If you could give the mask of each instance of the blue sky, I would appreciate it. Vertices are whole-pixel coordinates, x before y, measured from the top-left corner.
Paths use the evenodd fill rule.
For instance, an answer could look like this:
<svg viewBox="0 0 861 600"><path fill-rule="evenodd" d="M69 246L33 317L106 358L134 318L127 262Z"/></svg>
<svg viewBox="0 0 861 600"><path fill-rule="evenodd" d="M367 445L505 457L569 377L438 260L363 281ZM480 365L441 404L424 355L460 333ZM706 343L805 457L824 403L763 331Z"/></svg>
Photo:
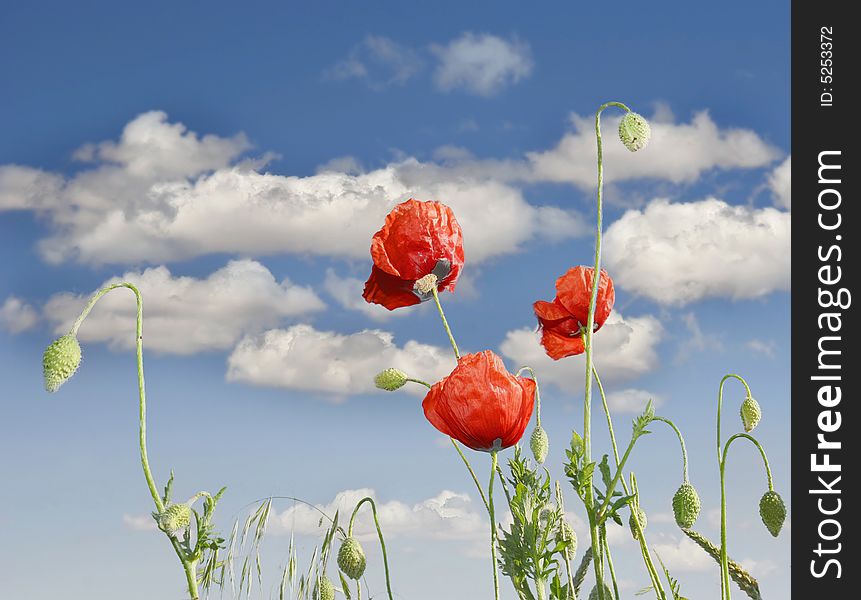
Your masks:
<svg viewBox="0 0 861 600"><path fill-rule="evenodd" d="M619 114L605 112L606 197L605 264L616 281L617 309L597 338L598 358L620 433L648 396L681 427L688 440L692 476L705 504L699 528L715 540L719 494L713 445L716 384L727 371L745 375L766 416L756 432L769 453L778 491L789 497L789 8L787 3L616 3L610 8L552 2L538 8L512 3L266 3L149 3L145 5L43 3L4 5L0 19L0 247L7 259L0 262L0 537L0 593L14 598L110 598L121 588L128 599L182 598L182 575L161 535L147 530L150 507L137 456L132 296L119 291L102 300L80 331L85 357L81 371L53 397L42 390L40 354L102 283L126 274L144 293L151 464L160 483L174 468L180 497L228 484L218 523L226 531L248 502L272 494L298 496L326 508L373 489L390 539L396 596L407 599L488 597L485 518L457 456L423 417L418 392L376 393L369 381L379 368L397 365L424 379L439 379L453 366L435 312L427 305L389 315L364 305L359 290L369 271L368 242L393 204L410 196L449 203L463 225L468 262L456 294L443 296L448 316L463 350L494 349L513 369L531 363L543 384L543 419L551 438L550 471L561 477L562 450L572 428L582 429L582 357L551 364L535 342L531 302L553 297L553 280L571 266L590 262L594 213L594 109L606 100L620 100L652 120L653 141L643 152L628 154L612 132ZM661 429L645 439L633 462L650 520L649 538L691 598L719 597L718 569L687 546L668 516L680 469L675 437ZM729 470L731 554L759 578L765 597L789 597L789 526L775 541L758 521L757 502L766 484L754 450L737 445ZM284 502L266 559L278 563L293 523L306 550L314 544L313 519ZM628 599L648 581L629 536L619 529L616 558ZM734 431L741 389L729 387L725 429ZM371 590L383 592L378 552L369 549ZM566 508L583 518L572 493ZM476 468L487 471L486 456L475 456ZM595 452L609 449L599 432Z"/></svg>

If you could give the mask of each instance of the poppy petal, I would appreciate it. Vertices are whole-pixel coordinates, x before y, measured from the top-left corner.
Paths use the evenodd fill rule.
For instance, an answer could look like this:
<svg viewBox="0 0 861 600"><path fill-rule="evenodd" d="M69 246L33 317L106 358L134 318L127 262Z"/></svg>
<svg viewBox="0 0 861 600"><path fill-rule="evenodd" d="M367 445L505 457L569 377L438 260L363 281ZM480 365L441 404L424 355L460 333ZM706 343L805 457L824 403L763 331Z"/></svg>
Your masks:
<svg viewBox="0 0 861 600"><path fill-rule="evenodd" d="M545 328L542 331L541 343L549 357L556 360L583 353L585 350L585 344L582 336L573 337L561 335L550 329Z"/></svg>
<svg viewBox="0 0 861 600"><path fill-rule="evenodd" d="M413 305L420 303L420 299L412 290L413 282L402 280L374 266L370 276L365 285L363 292L363 297L367 302L379 304L390 310Z"/></svg>

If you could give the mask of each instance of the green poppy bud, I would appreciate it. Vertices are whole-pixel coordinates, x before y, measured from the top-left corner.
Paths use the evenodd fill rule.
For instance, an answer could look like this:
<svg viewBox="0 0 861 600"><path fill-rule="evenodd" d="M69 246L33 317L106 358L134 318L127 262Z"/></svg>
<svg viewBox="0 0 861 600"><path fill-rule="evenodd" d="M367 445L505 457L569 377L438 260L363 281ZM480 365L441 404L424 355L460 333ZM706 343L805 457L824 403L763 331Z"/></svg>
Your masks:
<svg viewBox="0 0 861 600"><path fill-rule="evenodd" d="M549 438L544 428L539 426L534 429L530 438L530 448L537 463L542 464L545 462L549 448Z"/></svg>
<svg viewBox="0 0 861 600"><path fill-rule="evenodd" d="M635 152L641 149L647 145L649 141L651 133L650 125L646 119L637 113L629 112L623 116L619 126L619 136L622 142L629 151Z"/></svg>
<svg viewBox="0 0 861 600"><path fill-rule="evenodd" d="M688 529L692 527L699 515L701 504L697 491L690 483L686 482L679 487L672 500L672 504L675 520L679 527L683 529Z"/></svg>
<svg viewBox="0 0 861 600"><path fill-rule="evenodd" d="M613 595L612 591L606 582L602 582L603 588L603 596L604 600L613 600ZM588 600L599 600L599 592L598 587L596 584L592 589L589 595Z"/></svg>
<svg viewBox="0 0 861 600"><path fill-rule="evenodd" d="M398 369L393 368L389 368L382 371L376 375L374 381L377 388L389 391L394 391L402 387L407 381L407 375Z"/></svg>
<svg viewBox="0 0 861 600"><path fill-rule="evenodd" d="M348 577L355 580L359 580L365 571L366 565L366 559L361 545L357 539L353 537L349 537L344 540L339 550L337 558L337 563L341 571Z"/></svg>
<svg viewBox="0 0 861 600"><path fill-rule="evenodd" d="M313 600L334 600L335 596L335 592L333 584L327 577L323 576L316 580L313 592Z"/></svg>
<svg viewBox="0 0 861 600"><path fill-rule="evenodd" d="M740 412L742 423L746 432L751 432L757 425L761 419L762 414L760 406L756 400L750 396L748 396L741 405Z"/></svg>
<svg viewBox="0 0 861 600"><path fill-rule="evenodd" d="M762 521L773 536L777 537L785 520L787 513L785 503L778 493L774 491L768 491L762 497L759 504L760 514Z"/></svg>
<svg viewBox="0 0 861 600"><path fill-rule="evenodd" d="M555 540L557 544L565 542L568 544L563 552L565 556L569 561L573 560L576 553L577 545L577 537L575 532L568 522L563 519L560 523L558 530L557 529Z"/></svg>
<svg viewBox="0 0 861 600"><path fill-rule="evenodd" d="M82 353L81 348L75 336L71 334L66 334L53 342L48 346L43 355L43 371L45 387L48 392L54 392L74 374L80 365Z"/></svg>
<svg viewBox="0 0 861 600"><path fill-rule="evenodd" d="M641 530L645 531L647 524L647 519L645 511L641 508L637 508L637 519L639 523ZM639 538L634 517L634 512L632 509L629 519L629 527L632 535L635 540L638 540Z"/></svg>
<svg viewBox="0 0 861 600"><path fill-rule="evenodd" d="M190 525L192 512L190 506L184 503L173 504L168 505L163 512L156 515L156 519L159 529L166 533L171 534L187 529Z"/></svg>

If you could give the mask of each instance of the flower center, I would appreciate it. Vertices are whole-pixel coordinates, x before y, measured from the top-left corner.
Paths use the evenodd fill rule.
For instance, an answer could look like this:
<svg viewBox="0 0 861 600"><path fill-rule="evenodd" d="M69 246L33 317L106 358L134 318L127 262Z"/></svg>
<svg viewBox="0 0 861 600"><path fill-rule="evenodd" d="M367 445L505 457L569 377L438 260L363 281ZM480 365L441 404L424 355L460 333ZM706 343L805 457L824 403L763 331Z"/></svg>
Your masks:
<svg viewBox="0 0 861 600"><path fill-rule="evenodd" d="M436 287L438 280L437 275L431 273L426 275L414 283L414 289L424 296L432 292L432 290Z"/></svg>

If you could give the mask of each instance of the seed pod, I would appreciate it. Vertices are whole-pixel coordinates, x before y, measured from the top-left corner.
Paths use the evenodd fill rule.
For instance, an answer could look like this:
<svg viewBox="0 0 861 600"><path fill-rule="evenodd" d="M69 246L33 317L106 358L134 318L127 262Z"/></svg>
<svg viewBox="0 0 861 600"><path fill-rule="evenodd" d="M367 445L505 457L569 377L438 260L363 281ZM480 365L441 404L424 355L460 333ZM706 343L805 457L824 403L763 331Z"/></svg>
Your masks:
<svg viewBox="0 0 861 600"><path fill-rule="evenodd" d="M740 412L742 423L746 432L751 432L757 425L761 419L762 414L760 406L756 400L750 396L748 396L741 405Z"/></svg>
<svg viewBox="0 0 861 600"><path fill-rule="evenodd" d="M75 336L71 334L66 334L57 339L48 346L43 355L43 371L45 387L48 392L54 392L74 374L80 365L82 353L81 348Z"/></svg>
<svg viewBox="0 0 861 600"><path fill-rule="evenodd" d="M645 531L647 524L647 519L645 511L641 508L637 508L637 519L639 522L640 528ZM635 540L638 540L639 538L634 517L634 512L632 509L629 519L629 527L632 535Z"/></svg>
<svg viewBox="0 0 861 600"><path fill-rule="evenodd" d="M404 385L407 380L407 375L398 369L393 368L389 368L382 371L376 375L374 381L377 388L389 391L395 391Z"/></svg>
<svg viewBox="0 0 861 600"><path fill-rule="evenodd" d="M768 491L762 496L759 506L760 514L762 521L773 536L777 537L785 520L787 512L785 504L783 500L777 492L773 491Z"/></svg>
<svg viewBox="0 0 861 600"><path fill-rule="evenodd" d="M569 561L573 560L576 553L577 545L577 537L575 532L568 522L563 519L560 522L560 526L556 533L556 543L568 542L568 546L564 549L564 555Z"/></svg>
<svg viewBox="0 0 861 600"><path fill-rule="evenodd" d="M613 600L613 595L612 591L605 581L603 583L603 589L604 587L603 596L604 600ZM588 600L598 600L599 596L599 590L596 584L592 589L589 595Z"/></svg>
<svg viewBox="0 0 861 600"><path fill-rule="evenodd" d="M632 112L628 112L623 117L619 126L619 135L620 139L627 149L633 152L640 150L648 144L650 138L651 132L650 126L647 120L639 114Z"/></svg>
<svg viewBox="0 0 861 600"><path fill-rule="evenodd" d="M313 600L334 600L335 596L335 591L332 582L327 577L323 576L318 578L315 584L313 592Z"/></svg>
<svg viewBox="0 0 861 600"><path fill-rule="evenodd" d="M544 428L539 426L534 429L530 438L530 448L537 463L542 464L545 462L549 448L549 438Z"/></svg>
<svg viewBox="0 0 861 600"><path fill-rule="evenodd" d="M164 511L156 516L157 523L160 530L171 535L188 528L190 524L192 512L190 506L184 503L172 504L167 506Z"/></svg>
<svg viewBox="0 0 861 600"><path fill-rule="evenodd" d="M675 519L679 527L683 529L688 529L692 527L698 517L701 506L700 500L696 489L689 483L685 482L680 487L675 494L672 501L672 505Z"/></svg>
<svg viewBox="0 0 861 600"><path fill-rule="evenodd" d="M341 571L348 577L355 580L359 580L362 576L366 567L366 558L361 545L357 539L353 537L349 537L344 540L339 550L337 558L337 563Z"/></svg>

